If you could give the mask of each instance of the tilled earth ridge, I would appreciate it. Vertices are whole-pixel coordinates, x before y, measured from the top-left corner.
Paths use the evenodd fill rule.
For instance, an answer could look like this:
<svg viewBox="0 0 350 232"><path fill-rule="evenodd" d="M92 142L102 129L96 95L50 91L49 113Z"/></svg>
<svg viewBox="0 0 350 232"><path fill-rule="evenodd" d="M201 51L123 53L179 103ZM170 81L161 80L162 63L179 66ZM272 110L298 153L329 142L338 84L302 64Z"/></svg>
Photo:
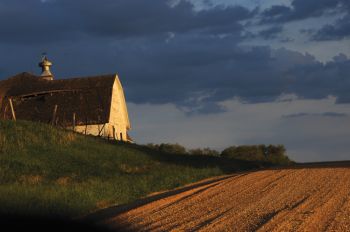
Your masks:
<svg viewBox="0 0 350 232"><path fill-rule="evenodd" d="M117 215L110 217L103 222L113 228L121 228L133 231L350 231L350 168L311 168L272 170L259 171L245 174L239 174L204 185L196 187L180 193L154 201L150 203Z"/></svg>

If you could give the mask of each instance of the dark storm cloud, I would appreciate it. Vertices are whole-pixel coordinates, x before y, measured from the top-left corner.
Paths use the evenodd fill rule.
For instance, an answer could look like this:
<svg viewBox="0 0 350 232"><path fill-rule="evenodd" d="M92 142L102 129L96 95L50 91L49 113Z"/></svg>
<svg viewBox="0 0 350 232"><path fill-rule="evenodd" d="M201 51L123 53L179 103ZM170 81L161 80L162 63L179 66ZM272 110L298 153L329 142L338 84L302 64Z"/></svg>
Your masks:
<svg viewBox="0 0 350 232"><path fill-rule="evenodd" d="M312 39L320 41L325 40L340 40L345 38L350 37L350 13L345 16L337 20L336 21L332 26L332 24L328 24L324 26L319 30L315 33L313 34Z"/></svg>
<svg viewBox="0 0 350 232"><path fill-rule="evenodd" d="M293 0L290 7L283 5L276 5L269 7L271 8L265 9L262 13L262 22L276 22L280 23L285 22L306 19L312 17L319 17L325 14L330 13L334 13L344 11L349 5L348 0L306 0L308 1L302 0Z"/></svg>
<svg viewBox="0 0 350 232"><path fill-rule="evenodd" d="M124 75L128 76L128 83L131 84L129 99L137 103L167 103L171 102L182 107L188 107L199 112L209 112L208 107L219 111L223 109L217 103L237 96L246 102L265 102L274 100L284 93L293 93L308 99L320 99L332 95L338 97L338 102L350 102L350 95L347 90L350 86L350 60L344 55L338 55L334 60L324 64L316 60L313 56L283 49L274 50L261 46L246 48L239 47L231 37L222 38L207 36L187 36L176 36L167 42L160 40L148 45L150 49L144 48L137 51L133 54L129 54L130 62L134 61L138 68L131 69Z"/></svg>
<svg viewBox="0 0 350 232"><path fill-rule="evenodd" d="M319 62L316 62L312 64L305 65L301 65L294 67L288 71L287 75L291 80L289 89L301 96L308 98L321 98L326 97L325 94L333 95L337 97L337 103L350 103L350 95L347 90L350 86L350 78L348 74L350 71L350 61L345 55L341 54L338 56L334 57L333 61L328 62L324 64Z"/></svg>
<svg viewBox="0 0 350 232"><path fill-rule="evenodd" d="M112 35L124 37L127 36L138 36L170 32L179 33L183 33L195 30L211 33L233 33L241 30L241 26L236 22L251 17L251 12L245 8L239 6L227 7L218 7L212 8L198 12L194 12L194 6L190 3L186 1L181 1L176 5L171 7L166 0L153 0L152 2L145 0L130 1L126 0L122 1L115 1L109 0L104 2L103 7L92 8L86 7L80 8L79 4L76 9L81 12L81 16L85 19L86 26L86 30L91 33L95 33L103 35ZM94 0L90 0L83 5L95 5L100 1ZM90 16L95 15L97 20Z"/></svg>
<svg viewBox="0 0 350 232"><path fill-rule="evenodd" d="M344 54L325 64L318 62L313 56L283 49L276 50L262 46L249 46L243 47L239 45L244 39L245 26L240 22L255 16L255 12L239 6L210 8L207 10L195 12L192 4L185 1L173 6L162 0L123 0L117 1L107 0L103 1L97 0L55 0L43 2L39 1L0 0L0 49L6 56L0 57L3 78L15 73L34 70L40 52L47 51L54 62L53 70L57 78L64 77L91 75L118 71L125 88L128 101L136 103L172 103L189 113L204 113L221 112L225 109L220 105L221 101L237 97L248 103L273 101L284 93L294 93L306 98L318 99L333 95L338 97L338 103L350 103L349 59ZM267 29L260 35L271 38L277 35L282 29L281 25ZM274 8L275 12L271 8L264 16L277 15L284 10ZM295 9L299 11L301 6L299 1L294 1ZM332 4L321 0L325 8ZM286 15L292 9L284 9Z"/></svg>
<svg viewBox="0 0 350 232"><path fill-rule="evenodd" d="M48 4L44 4L38 0L25 1L17 0L0 0L0 41L8 43L23 43L27 44L32 43L55 41L62 39L71 39L75 36L76 30L78 27L76 18L72 14L68 14L65 10L59 7L53 7Z"/></svg>
<svg viewBox="0 0 350 232"><path fill-rule="evenodd" d="M318 30L311 28L306 28L301 31L303 33L309 34L311 40L321 41L324 40L338 40L346 38L350 36L350 1L346 0L293 0L291 6L279 5L275 5L262 11L260 16L261 18L261 24L283 24L298 20L304 20L310 18L320 18L321 22L323 17L329 15L336 17L338 17L335 22L329 23L323 26ZM263 38L266 38L263 33Z"/></svg>
<svg viewBox="0 0 350 232"><path fill-rule="evenodd" d="M175 37L169 42L159 42L151 46L152 50L142 50L139 56L144 57L148 57L146 66L140 73L140 69L134 69L135 75L150 80L151 83L157 83L156 85L149 87L144 86L142 82L135 81L135 86L139 86L137 90L144 93L133 96L133 100L137 102L142 102L146 100L143 96L148 95L147 100L153 103L165 103L180 100L179 105L184 104L188 106L200 105L210 102L216 102L230 98L234 96L243 96L251 98L268 97L276 96L280 93L278 87L268 88L261 88L261 84L275 77L269 77L269 73L274 72L269 66L269 59L270 49L263 47L255 47L245 51L234 44L234 38L229 37L223 38L198 36L190 37L185 36L180 38ZM265 69L266 74L262 76L261 71Z"/></svg>
<svg viewBox="0 0 350 232"><path fill-rule="evenodd" d="M204 33L218 34L225 33L240 33L243 27L237 22L251 17L254 12L240 6L224 7L216 7L198 12L194 11L194 6L190 3L186 1L181 1L172 7L167 0L136 0L132 1L128 0L105 0L102 2L99 0L62 0L46 1L34 0L30 1L14 0L1 0L0 5L0 23L1 33L0 41L13 43L44 42L64 40L72 40L86 36L107 36L123 38L133 36L148 36L155 34L171 32L176 33L185 33L191 31L196 31Z"/></svg>
<svg viewBox="0 0 350 232"><path fill-rule="evenodd" d="M273 39L278 38L279 34L283 31L283 27L279 25L277 26L273 26L259 32L259 36L260 36L265 39L267 40L269 39Z"/></svg>

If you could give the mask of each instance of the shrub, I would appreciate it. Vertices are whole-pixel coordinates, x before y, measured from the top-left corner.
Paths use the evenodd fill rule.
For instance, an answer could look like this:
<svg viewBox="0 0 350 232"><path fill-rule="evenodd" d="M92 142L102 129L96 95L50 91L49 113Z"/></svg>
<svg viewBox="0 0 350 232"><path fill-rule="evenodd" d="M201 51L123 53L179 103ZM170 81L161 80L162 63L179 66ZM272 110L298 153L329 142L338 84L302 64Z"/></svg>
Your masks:
<svg viewBox="0 0 350 232"><path fill-rule="evenodd" d="M164 144L163 143L159 145L159 149L157 149L161 152L175 154L185 154L187 153L186 148L181 145L177 144L178 143L174 144L168 144L170 143Z"/></svg>
<svg viewBox="0 0 350 232"><path fill-rule="evenodd" d="M286 153L286 148L282 145L251 145L231 146L225 149L220 153L214 149L206 148L198 148L187 150L184 146L177 144L163 143L159 145L157 144L150 143L145 146L151 149L162 153L175 154L186 154L200 156L205 156L220 157L238 160L249 161L254 161L272 164L277 164L284 165L291 164L292 162L285 153Z"/></svg>
<svg viewBox="0 0 350 232"><path fill-rule="evenodd" d="M269 145L266 149L267 154L266 158L267 162L278 164L288 164L292 162L285 153L286 151L285 147L283 145L279 145L273 146L275 145Z"/></svg>
<svg viewBox="0 0 350 232"><path fill-rule="evenodd" d="M231 158L242 160L255 161L261 161L265 159L264 149L260 145L258 146L249 146L246 145L242 146L233 146L226 149L222 151L221 156Z"/></svg>
<svg viewBox="0 0 350 232"><path fill-rule="evenodd" d="M286 150L283 145L271 145L267 146L263 145L244 145L242 146L233 146L229 147L222 151L221 156L223 157L235 159L239 160L256 161L260 161L275 164L288 164L292 162L285 154Z"/></svg>
<svg viewBox="0 0 350 232"><path fill-rule="evenodd" d="M157 144L152 143L148 143L147 145L146 143L146 147L150 148L148 149L157 150L158 152L159 148L159 145Z"/></svg>
<svg viewBox="0 0 350 232"><path fill-rule="evenodd" d="M199 149L201 148L195 148L197 149L193 149L189 150L189 154L194 155L199 155L214 156L218 156L221 154L217 151L209 148Z"/></svg>

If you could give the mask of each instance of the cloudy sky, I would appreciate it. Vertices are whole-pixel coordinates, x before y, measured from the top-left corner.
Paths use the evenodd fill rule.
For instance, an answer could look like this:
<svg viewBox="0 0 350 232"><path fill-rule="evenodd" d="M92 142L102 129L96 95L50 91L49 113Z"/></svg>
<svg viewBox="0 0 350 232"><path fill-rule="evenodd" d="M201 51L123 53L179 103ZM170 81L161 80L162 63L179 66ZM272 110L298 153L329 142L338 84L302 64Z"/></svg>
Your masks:
<svg viewBox="0 0 350 232"><path fill-rule="evenodd" d="M39 74L38 62L42 52L47 52L49 57L54 63L53 72L57 79L117 72L124 86L133 128L131 134L138 143L178 142L188 147L210 147L220 150L230 145L251 144L284 144L290 157L298 161L342 160L350 158L350 0L339 0L163 0L0 0L0 80L23 71L27 71Z"/></svg>

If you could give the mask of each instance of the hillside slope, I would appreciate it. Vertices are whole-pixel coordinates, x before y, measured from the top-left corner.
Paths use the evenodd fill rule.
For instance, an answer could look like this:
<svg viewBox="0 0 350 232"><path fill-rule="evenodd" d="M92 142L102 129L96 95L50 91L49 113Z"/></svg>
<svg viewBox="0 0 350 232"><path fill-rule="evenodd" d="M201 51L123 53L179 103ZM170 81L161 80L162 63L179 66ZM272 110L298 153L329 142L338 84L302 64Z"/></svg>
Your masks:
<svg viewBox="0 0 350 232"><path fill-rule="evenodd" d="M119 214L110 212L108 217L98 218L99 214L91 215L96 220L115 228L131 229L133 231L167 231L171 230L180 231L350 231L350 166L346 167L302 168L260 171L243 174L237 174L227 178L222 178L215 181L211 181L204 185L200 184L186 190L168 196L144 205Z"/></svg>
<svg viewBox="0 0 350 232"><path fill-rule="evenodd" d="M59 129L43 124L20 121L0 121L0 213L8 213L52 216L75 217L102 208L129 202L153 192L170 189L206 178L238 170L244 170L258 167L257 164L246 162L228 161L213 157L174 155L154 151L142 146L106 141L102 139L85 136Z"/></svg>

